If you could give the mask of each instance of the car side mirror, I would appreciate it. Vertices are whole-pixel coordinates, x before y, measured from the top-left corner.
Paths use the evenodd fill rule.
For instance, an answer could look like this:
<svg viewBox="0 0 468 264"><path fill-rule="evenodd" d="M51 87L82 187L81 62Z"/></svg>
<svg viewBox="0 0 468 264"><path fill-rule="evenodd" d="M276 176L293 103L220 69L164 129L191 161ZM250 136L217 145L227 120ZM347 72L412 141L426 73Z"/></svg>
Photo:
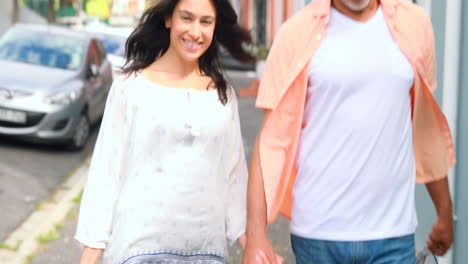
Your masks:
<svg viewBox="0 0 468 264"><path fill-rule="evenodd" d="M98 69L97 65L93 64L90 64L87 70L86 77L88 79L90 79L98 76Z"/></svg>

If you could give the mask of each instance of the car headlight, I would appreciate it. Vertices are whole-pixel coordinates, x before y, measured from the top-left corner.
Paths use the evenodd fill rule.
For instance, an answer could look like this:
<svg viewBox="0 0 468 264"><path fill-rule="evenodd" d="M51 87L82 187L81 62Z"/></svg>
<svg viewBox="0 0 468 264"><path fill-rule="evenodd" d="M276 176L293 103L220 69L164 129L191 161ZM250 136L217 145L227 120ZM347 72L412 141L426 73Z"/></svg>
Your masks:
<svg viewBox="0 0 468 264"><path fill-rule="evenodd" d="M65 105L69 104L73 102L81 96L81 90L73 90L71 91L62 91L55 94L49 96L45 98L45 102L49 104L60 105Z"/></svg>

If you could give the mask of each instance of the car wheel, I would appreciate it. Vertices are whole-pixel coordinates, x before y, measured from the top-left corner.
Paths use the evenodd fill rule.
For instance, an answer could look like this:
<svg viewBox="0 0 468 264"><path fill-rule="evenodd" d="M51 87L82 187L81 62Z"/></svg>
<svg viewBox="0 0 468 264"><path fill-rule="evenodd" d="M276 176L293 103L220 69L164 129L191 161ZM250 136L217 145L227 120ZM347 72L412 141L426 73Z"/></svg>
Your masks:
<svg viewBox="0 0 468 264"><path fill-rule="evenodd" d="M79 150L83 148L86 144L87 143L90 136L90 132L91 126L89 120L86 115L82 114L81 114L76 128L72 138L69 144L70 149L75 150Z"/></svg>

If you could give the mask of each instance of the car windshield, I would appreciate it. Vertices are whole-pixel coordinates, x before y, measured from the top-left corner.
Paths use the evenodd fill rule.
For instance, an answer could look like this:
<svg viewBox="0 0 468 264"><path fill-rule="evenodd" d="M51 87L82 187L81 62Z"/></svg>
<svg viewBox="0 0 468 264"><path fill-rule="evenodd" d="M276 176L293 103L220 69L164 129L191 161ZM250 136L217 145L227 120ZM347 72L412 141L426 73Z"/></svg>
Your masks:
<svg viewBox="0 0 468 264"><path fill-rule="evenodd" d="M80 45L83 41L79 39L47 32L47 33L24 29L13 29L4 34L0 40L0 59L50 67L71 70L75 70L79 68L82 61L84 45Z"/></svg>
<svg viewBox="0 0 468 264"><path fill-rule="evenodd" d="M123 57L124 56L126 39L124 37L107 35L101 34L103 35L98 35L98 37L101 41L107 53L110 54Z"/></svg>

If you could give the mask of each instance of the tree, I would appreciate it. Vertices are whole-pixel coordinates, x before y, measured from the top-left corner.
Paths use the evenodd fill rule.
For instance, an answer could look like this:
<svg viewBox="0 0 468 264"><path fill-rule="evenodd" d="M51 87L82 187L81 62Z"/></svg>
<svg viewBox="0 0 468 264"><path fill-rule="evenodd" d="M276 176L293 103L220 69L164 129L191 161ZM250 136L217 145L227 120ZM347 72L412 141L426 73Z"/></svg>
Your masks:
<svg viewBox="0 0 468 264"><path fill-rule="evenodd" d="M55 23L55 0L48 0L48 23Z"/></svg>

